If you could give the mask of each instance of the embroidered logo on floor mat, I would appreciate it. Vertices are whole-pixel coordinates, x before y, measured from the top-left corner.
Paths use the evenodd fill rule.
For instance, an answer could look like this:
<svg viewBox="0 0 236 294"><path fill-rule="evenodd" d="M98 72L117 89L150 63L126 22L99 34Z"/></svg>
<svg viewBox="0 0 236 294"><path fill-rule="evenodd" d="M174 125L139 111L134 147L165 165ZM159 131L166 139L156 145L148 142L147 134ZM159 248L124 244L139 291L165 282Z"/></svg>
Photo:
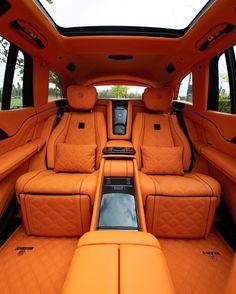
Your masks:
<svg viewBox="0 0 236 294"><path fill-rule="evenodd" d="M17 252L17 256L22 256L23 255L28 251L34 250L32 249L35 247L16 247L15 249Z"/></svg>
<svg viewBox="0 0 236 294"><path fill-rule="evenodd" d="M202 254L207 256L213 261L217 261L219 256L221 255L221 253L216 251L204 250L206 251L202 251Z"/></svg>

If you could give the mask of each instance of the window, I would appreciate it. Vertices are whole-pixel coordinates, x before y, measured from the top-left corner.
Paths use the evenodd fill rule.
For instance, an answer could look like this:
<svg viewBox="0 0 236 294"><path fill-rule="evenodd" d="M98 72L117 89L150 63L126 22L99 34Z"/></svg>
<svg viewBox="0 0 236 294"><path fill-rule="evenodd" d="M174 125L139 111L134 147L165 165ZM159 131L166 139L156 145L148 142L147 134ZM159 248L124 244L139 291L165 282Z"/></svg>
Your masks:
<svg viewBox="0 0 236 294"><path fill-rule="evenodd" d="M15 109L29 106L33 106L33 64L31 56L25 52L21 51L18 47L11 43L0 37L0 101L1 109L5 110L10 109Z"/></svg>
<svg viewBox="0 0 236 294"><path fill-rule="evenodd" d="M218 80L219 90L219 94L218 111L221 112L230 113L231 111L230 93L229 82L229 78L226 60L225 54L222 54L219 59L219 64L218 62L219 70Z"/></svg>
<svg viewBox="0 0 236 294"><path fill-rule="evenodd" d="M182 80L180 84L179 91L177 99L178 101L182 101L190 103L192 103L192 73L190 73Z"/></svg>
<svg viewBox="0 0 236 294"><path fill-rule="evenodd" d="M48 97L48 101L52 101L63 98L61 87L61 84L58 76L51 70L50 69L49 76L49 80Z"/></svg>
<svg viewBox="0 0 236 294"><path fill-rule="evenodd" d="M6 40L4 38L0 37L0 109L2 109L2 103L3 89L4 79L6 67L7 60L9 48L10 47L10 43Z"/></svg>
<svg viewBox="0 0 236 294"><path fill-rule="evenodd" d="M13 109L22 108L23 106L23 84L24 64L24 56L22 52L20 51L18 51L18 53L16 61L14 74L13 79L11 95L11 99L10 108Z"/></svg>
<svg viewBox="0 0 236 294"><path fill-rule="evenodd" d="M224 113L236 113L235 105L236 97L236 65L235 56L236 48L232 47L224 52L224 53L213 58L210 63L209 74L209 82L208 105L208 109L213 110Z"/></svg>
<svg viewBox="0 0 236 294"><path fill-rule="evenodd" d="M100 99L104 99L123 100L140 100L142 99L142 95L145 89L145 87L137 86L116 85L110 86L112 85L110 85L106 86L96 86L96 87L98 94L98 98Z"/></svg>
<svg viewBox="0 0 236 294"><path fill-rule="evenodd" d="M102 0L92 0L88 1L84 0L80 1L76 0L57 1L47 0L39 0L39 7L45 9L50 16L58 26L66 28L73 27L110 26L122 26L162 28L181 29L187 27L190 23L204 7L207 3L209 5L214 1L202 0L193 1L185 0L149 0L148 2L141 0L122 0L118 1Z"/></svg>

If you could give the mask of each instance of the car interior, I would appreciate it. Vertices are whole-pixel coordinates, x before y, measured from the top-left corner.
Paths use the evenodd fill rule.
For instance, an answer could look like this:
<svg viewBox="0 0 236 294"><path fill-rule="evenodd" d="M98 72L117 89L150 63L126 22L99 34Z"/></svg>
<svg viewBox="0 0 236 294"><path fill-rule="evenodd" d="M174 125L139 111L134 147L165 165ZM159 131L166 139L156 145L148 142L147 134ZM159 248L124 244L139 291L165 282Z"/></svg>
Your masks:
<svg viewBox="0 0 236 294"><path fill-rule="evenodd" d="M236 33L236 2L231 0L200 0L193 3L187 0L147 1L121 0L118 4L113 1L0 0L0 271L0 293L100 294L172 294L236 294Z"/></svg>

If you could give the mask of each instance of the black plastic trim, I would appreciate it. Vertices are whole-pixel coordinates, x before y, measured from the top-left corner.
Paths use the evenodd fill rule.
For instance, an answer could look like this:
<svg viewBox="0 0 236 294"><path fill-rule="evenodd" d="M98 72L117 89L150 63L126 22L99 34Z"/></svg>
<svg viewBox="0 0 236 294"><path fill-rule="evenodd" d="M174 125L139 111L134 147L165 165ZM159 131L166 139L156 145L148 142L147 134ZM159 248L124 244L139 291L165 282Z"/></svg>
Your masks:
<svg viewBox="0 0 236 294"><path fill-rule="evenodd" d="M125 26L102 26L80 27L64 28L56 25L57 29L61 35L70 37L71 36L108 36L113 35L124 36L142 36L159 37L178 38L184 35L188 30L188 28L183 29L179 30L172 29L158 28L137 27Z"/></svg>
<svg viewBox="0 0 236 294"><path fill-rule="evenodd" d="M68 71L69 69L70 72L74 72L76 69L75 63L74 65L71 61L66 67Z"/></svg>
<svg viewBox="0 0 236 294"><path fill-rule="evenodd" d="M225 54L226 58L228 72L229 78L230 93L231 103L231 112L232 114L236 114L236 62L234 50L231 46L231 48L227 50Z"/></svg>
<svg viewBox="0 0 236 294"><path fill-rule="evenodd" d="M1 0L0 3L0 16L1 16L8 12L11 8L11 4L6 0Z"/></svg>
<svg viewBox="0 0 236 294"><path fill-rule="evenodd" d="M33 92L34 94L33 87L33 61L32 56L25 52L23 52L24 56L24 68L23 87L23 107L35 106L34 105L34 97Z"/></svg>
<svg viewBox="0 0 236 294"><path fill-rule="evenodd" d="M203 51L207 49L211 43L212 43L217 40L217 39L223 35L232 31L235 27L234 25L229 23L226 28L221 31L219 31L219 33L215 35L211 38L210 38L204 42L202 44L198 49L199 51Z"/></svg>
<svg viewBox="0 0 236 294"><path fill-rule="evenodd" d="M7 61L5 72L3 87L2 100L2 110L5 110L10 109L11 97L12 87L14 75L15 67L16 62L19 49L18 48L18 47L13 44L11 44L9 48L8 56Z"/></svg>
<svg viewBox="0 0 236 294"><path fill-rule="evenodd" d="M217 111L218 110L219 96L219 79L218 62L221 55L221 54L212 59L209 66L209 80L208 99L208 109L211 110Z"/></svg>
<svg viewBox="0 0 236 294"><path fill-rule="evenodd" d="M3 214L0 220L0 246L2 245L21 223L21 218L17 217L16 216L19 209L19 205L17 201L15 196L14 196L9 204L7 208Z"/></svg>
<svg viewBox="0 0 236 294"><path fill-rule="evenodd" d="M15 20L10 23L12 27L16 30L19 30L20 31L32 41L34 42L37 47L42 49L46 47L45 46L41 40L33 33L32 33L27 29L26 29L22 26L21 26L17 20Z"/></svg>
<svg viewBox="0 0 236 294"><path fill-rule="evenodd" d="M173 73L176 69L172 64L170 64L166 67L166 71L170 74Z"/></svg>
<svg viewBox="0 0 236 294"><path fill-rule="evenodd" d="M9 136L4 130L0 128L0 140L8 139L9 137Z"/></svg>

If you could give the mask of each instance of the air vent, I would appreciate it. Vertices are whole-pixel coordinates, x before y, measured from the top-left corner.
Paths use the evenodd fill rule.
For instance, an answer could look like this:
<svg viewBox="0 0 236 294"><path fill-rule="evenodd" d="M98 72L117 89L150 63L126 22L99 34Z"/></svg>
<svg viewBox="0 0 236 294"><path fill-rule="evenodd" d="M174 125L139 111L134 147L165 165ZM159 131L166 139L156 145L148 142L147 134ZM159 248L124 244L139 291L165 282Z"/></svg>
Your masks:
<svg viewBox="0 0 236 294"><path fill-rule="evenodd" d="M11 27L15 30L19 32L22 36L33 43L33 44L39 48L45 48L45 47L47 43L46 39L30 24L27 22L23 20L15 20L10 23Z"/></svg>
<svg viewBox="0 0 236 294"><path fill-rule="evenodd" d="M133 56L131 55L109 55L108 58L113 60L120 61L132 60L133 58Z"/></svg>
<svg viewBox="0 0 236 294"><path fill-rule="evenodd" d="M169 74L174 72L176 70L174 66L171 64L169 64L166 68L166 70Z"/></svg>
<svg viewBox="0 0 236 294"><path fill-rule="evenodd" d="M71 72L74 72L76 68L75 63L74 65L71 61L67 66L66 68Z"/></svg>

